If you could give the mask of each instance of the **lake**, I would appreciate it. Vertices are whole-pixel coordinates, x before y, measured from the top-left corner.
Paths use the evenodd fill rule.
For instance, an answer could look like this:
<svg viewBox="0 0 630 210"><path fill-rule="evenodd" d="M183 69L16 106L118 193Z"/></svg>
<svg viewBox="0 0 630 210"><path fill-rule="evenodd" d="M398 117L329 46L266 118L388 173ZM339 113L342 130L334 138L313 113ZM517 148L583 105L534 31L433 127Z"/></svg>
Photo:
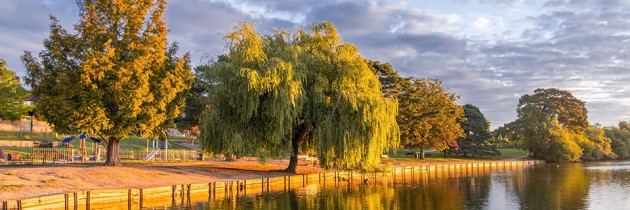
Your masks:
<svg viewBox="0 0 630 210"><path fill-rule="evenodd" d="M413 175L407 174L405 179L398 177L398 180L389 179L368 183L311 183L284 191L252 196L238 196L230 195L226 197L191 202L187 204L178 204L177 208L206 209L630 209L630 162L599 162L593 163L550 164L527 167L510 167L506 169L485 171L467 171L447 170L433 174L419 173Z"/></svg>

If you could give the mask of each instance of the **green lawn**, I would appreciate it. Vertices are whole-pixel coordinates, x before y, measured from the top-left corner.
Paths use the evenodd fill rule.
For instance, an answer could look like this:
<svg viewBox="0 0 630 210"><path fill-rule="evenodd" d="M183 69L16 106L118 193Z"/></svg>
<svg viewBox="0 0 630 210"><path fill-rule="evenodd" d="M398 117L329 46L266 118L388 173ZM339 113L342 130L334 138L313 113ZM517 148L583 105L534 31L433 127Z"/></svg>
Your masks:
<svg viewBox="0 0 630 210"><path fill-rule="evenodd" d="M42 132L22 132L22 134L21 135L19 131L0 131L0 140L58 140L55 138L55 134L50 132L46 133Z"/></svg>
<svg viewBox="0 0 630 210"><path fill-rule="evenodd" d="M528 152L520 149L507 148L509 149L499 149L502 154L498 156L470 157L464 157L457 155L448 155L445 159L443 153L437 151L425 152L425 158L429 161L446 161L469 160L496 160L517 159L521 159L526 158ZM396 159L411 159L418 160L410 155L405 155L406 151L418 152L420 150L398 150L396 155L390 155L391 158Z"/></svg>
<svg viewBox="0 0 630 210"><path fill-rule="evenodd" d="M41 140L55 141L59 141L71 135L59 135L56 139L54 133L23 132L21 135L19 131L0 131L0 140L30 141ZM147 145L146 138L135 137L134 136L123 139L120 144L120 149L145 149ZM76 139L71 142L72 147L79 148L80 146L80 139ZM173 144L169 144L169 149L187 149L178 145ZM172 137L169 141L185 141L185 137ZM86 144L87 148L92 146L92 141L87 139ZM149 147L151 147L151 142L149 142Z"/></svg>

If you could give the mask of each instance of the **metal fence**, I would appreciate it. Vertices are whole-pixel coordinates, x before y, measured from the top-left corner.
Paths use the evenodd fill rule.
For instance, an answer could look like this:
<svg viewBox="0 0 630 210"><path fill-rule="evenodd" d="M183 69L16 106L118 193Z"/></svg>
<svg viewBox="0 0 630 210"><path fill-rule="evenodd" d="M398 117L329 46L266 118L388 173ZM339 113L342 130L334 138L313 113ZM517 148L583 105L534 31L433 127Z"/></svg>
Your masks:
<svg viewBox="0 0 630 210"><path fill-rule="evenodd" d="M87 148L83 150L75 148L67 148L59 147L53 148L31 147L10 147L0 146L0 164L17 164L30 163L34 164L55 163L70 163L93 162L101 162L105 160L106 151L103 147L93 148ZM128 150L124 149L119 151L121 160L148 161L161 160L175 161L177 160L190 161L198 159L198 152L195 150L177 149L161 150L155 152L155 155L148 159L147 156L152 151L142 150Z"/></svg>

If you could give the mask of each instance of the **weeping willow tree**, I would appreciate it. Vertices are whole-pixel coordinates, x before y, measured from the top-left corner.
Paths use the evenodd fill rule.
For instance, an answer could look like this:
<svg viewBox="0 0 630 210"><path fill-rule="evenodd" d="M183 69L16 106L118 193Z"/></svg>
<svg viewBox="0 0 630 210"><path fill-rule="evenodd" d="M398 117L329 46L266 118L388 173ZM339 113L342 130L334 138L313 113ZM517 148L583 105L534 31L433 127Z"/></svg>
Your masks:
<svg viewBox="0 0 630 210"><path fill-rule="evenodd" d="M397 143L399 136L396 118L397 102L382 97L380 82L356 47L351 44L342 42L333 24L325 22L313 25L307 30L298 29L295 33L279 31L266 35L257 34L254 24L242 24L226 35L228 53L212 64L203 75L208 81L208 105L201 118L202 146L207 151L233 156L257 156L263 160L269 158L283 158L290 154L290 163L286 170L295 174L297 167L297 157L300 152L317 154L323 168L372 170L380 161L381 152L389 145Z"/></svg>

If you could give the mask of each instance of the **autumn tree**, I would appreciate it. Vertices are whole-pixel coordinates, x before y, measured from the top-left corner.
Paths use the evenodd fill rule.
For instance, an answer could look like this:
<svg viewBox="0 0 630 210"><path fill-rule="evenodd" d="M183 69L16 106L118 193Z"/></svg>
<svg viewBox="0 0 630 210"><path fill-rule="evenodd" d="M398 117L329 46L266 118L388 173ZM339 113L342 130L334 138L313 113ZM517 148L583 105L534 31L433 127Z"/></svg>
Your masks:
<svg viewBox="0 0 630 210"><path fill-rule="evenodd" d="M107 144L107 156L105 165L114 166L121 165L118 153L120 140L132 134L155 137L178 116L184 104L184 93L190 86L192 79L187 55L180 57L176 57L177 45L168 46L166 38L168 30L163 16L166 9L166 0L124 0L118 1L96 0L77 1L80 12L80 21L75 25L76 33L71 33L62 28L55 17L51 16L50 35L44 42L44 50L39 53L39 60L27 51L21 58L28 72L27 83L33 88L33 94L41 99L36 108L43 119L51 124L56 132L63 133L84 132L104 139Z"/></svg>
<svg viewBox="0 0 630 210"><path fill-rule="evenodd" d="M460 125L457 120L465 115L462 107L456 104L456 101L459 97L442 87L442 81L434 79L410 79L411 86L405 88L399 96L399 113L397 118L401 134L401 142L405 147L412 148L419 148L421 152L420 158L424 159L424 149L433 149L442 151L451 148L457 148L457 143L456 139L465 135Z"/></svg>
<svg viewBox="0 0 630 210"><path fill-rule="evenodd" d="M22 87L14 72L8 69L4 60L0 59L0 119L12 121L20 120L22 116L26 115L30 108L30 107L24 104L24 102L27 98L29 94L27 90Z"/></svg>
<svg viewBox="0 0 630 210"><path fill-rule="evenodd" d="M582 160L593 160L612 159L616 159L616 154L612 150L611 146L612 140L605 135L605 131L602 127L591 126L586 128L583 135L578 135L581 137L583 136L583 140L577 142L583 150Z"/></svg>
<svg viewBox="0 0 630 210"><path fill-rule="evenodd" d="M451 152L458 154L478 156L491 155L499 155L500 151L494 146L490 145L489 141L492 137L490 133L490 122L481 112L479 108L471 104L467 104L463 106L464 116L458 120L466 136L457 138L457 145L459 146L459 150L452 149Z"/></svg>
<svg viewBox="0 0 630 210"><path fill-rule="evenodd" d="M281 158L291 155L287 172L296 172L298 152L317 153L321 167L343 169L372 169L378 166L382 151L398 139L398 128L395 120L396 102L382 98L380 83L354 45L342 41L332 23L325 22L312 25L308 30L299 29L295 32L279 31L266 35L257 34L254 24L243 24L228 33L226 37L228 52L224 59L213 63L207 74L209 107L202 115L202 136L203 148L208 151L237 156L253 155L262 158Z"/></svg>

